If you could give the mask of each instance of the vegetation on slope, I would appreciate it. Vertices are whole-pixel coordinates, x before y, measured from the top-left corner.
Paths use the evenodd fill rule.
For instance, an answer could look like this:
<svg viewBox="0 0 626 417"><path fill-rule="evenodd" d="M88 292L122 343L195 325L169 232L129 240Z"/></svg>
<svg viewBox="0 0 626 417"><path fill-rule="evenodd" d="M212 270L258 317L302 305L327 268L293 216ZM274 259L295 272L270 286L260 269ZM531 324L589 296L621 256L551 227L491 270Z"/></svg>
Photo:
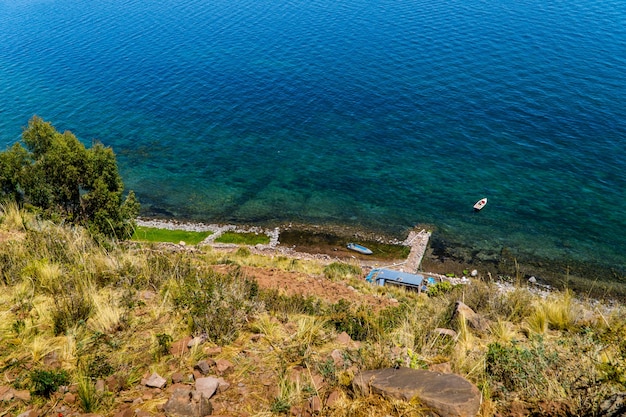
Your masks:
<svg viewBox="0 0 626 417"><path fill-rule="evenodd" d="M416 404L355 395L350 384L357 371L402 365L417 368L444 366L474 382L483 393L482 416L522 409L529 414L552 409L554 415L592 415L605 397L626 390L626 326L621 305L606 306L578 300L570 292L537 295L520 286L505 292L492 283L473 281L471 285L441 288L430 297L396 288L372 286L364 281L359 265L336 263L326 265L313 261L254 255L244 247L234 251L220 251L207 247L169 249L152 243L129 242L103 249L82 228L59 227L13 205L4 205L0 214L0 346L1 384L31 391L31 402L0 402L0 415L16 415L28 408L37 408L43 415L63 404L66 413L93 412L113 416L126 401L142 398L141 378L155 371L169 380L174 373L191 374L197 361L211 355L206 349L194 348L184 354L172 354L171 345L188 336L205 335L210 349L219 347L217 355L235 365L227 380L235 387L244 386L247 394L232 388L221 394L222 414L267 416L288 414L315 395L325 399L331 392L339 392L339 400L320 411L323 416L420 416L423 412ZM335 301L325 293L293 293L284 287L268 285L252 277L256 275L284 273L291 281L318 282L352 287L353 297ZM453 307L460 299L490 323L486 331L475 330L465 320L453 318ZM168 397L159 394L135 405L154 414ZM73 385L78 401L65 404L59 386ZM340 344L336 337L345 331L355 343ZM454 329L456 338L433 331L437 328ZM96 391L97 380L115 381ZM341 361L332 360L331 351L340 351ZM302 377L294 381L294 371Z"/></svg>
<svg viewBox="0 0 626 417"><path fill-rule="evenodd" d="M132 190L124 200L122 196L124 188L119 172L113 150L97 142L88 150L69 130L61 134L48 122L34 115L22 133L23 144L17 143L5 151L0 153L0 199L13 201L18 204L33 208L46 218L69 222L89 228L92 234L127 239L132 235L139 209L139 204Z"/></svg>

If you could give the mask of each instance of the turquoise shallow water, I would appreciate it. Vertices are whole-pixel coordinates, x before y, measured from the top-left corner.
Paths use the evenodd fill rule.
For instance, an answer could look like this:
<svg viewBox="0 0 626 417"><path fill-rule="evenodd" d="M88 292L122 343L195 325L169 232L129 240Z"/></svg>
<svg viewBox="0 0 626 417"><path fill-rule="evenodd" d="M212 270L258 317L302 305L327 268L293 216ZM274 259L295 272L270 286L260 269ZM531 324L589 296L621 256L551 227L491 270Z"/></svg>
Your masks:
<svg viewBox="0 0 626 417"><path fill-rule="evenodd" d="M71 130L87 144L95 138L115 148L126 185L137 192L146 213L210 222L295 222L345 224L398 233L418 223L434 224L442 237L486 251L504 247L543 258L601 263L626 272L626 2L620 0L490 1L381 0L377 1L286 0L144 1L0 0L0 143L7 145L19 139L21 128L34 113L54 123L59 130ZM471 204L486 195L490 204L479 214L472 213Z"/></svg>

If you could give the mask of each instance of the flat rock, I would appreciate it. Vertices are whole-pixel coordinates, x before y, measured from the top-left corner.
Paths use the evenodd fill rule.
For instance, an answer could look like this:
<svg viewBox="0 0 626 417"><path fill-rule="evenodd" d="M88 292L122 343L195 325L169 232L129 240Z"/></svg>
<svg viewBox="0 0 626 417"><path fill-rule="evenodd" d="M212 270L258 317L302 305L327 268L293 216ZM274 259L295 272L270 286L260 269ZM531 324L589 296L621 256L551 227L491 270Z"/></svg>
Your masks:
<svg viewBox="0 0 626 417"><path fill-rule="evenodd" d="M212 397L215 393L219 387L220 383L219 379L212 377L207 377L203 378L196 379L195 386L196 391L200 393L200 394L208 399Z"/></svg>
<svg viewBox="0 0 626 417"><path fill-rule="evenodd" d="M407 401L417 397L422 404L439 417L475 417L479 411L481 399L481 394L477 387L464 378L458 375L427 371L401 367L397 369L393 368L365 371L355 376L353 383L355 390L365 395L375 394Z"/></svg>
<svg viewBox="0 0 626 417"><path fill-rule="evenodd" d="M144 380L142 380L143 385L153 388L157 388L161 389L166 385L167 381L159 375L157 373L153 373L150 377Z"/></svg>

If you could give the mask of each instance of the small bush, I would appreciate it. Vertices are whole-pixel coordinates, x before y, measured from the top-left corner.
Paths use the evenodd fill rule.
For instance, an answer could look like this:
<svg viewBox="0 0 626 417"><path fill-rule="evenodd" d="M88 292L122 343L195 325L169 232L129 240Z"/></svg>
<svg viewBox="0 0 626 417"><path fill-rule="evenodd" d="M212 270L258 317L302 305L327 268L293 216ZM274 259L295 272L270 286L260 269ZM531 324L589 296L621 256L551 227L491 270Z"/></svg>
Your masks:
<svg viewBox="0 0 626 417"><path fill-rule="evenodd" d="M436 297L441 296L452 291L453 287L453 286L450 282L446 281L442 281L430 286L429 286L427 291L428 295L432 297Z"/></svg>
<svg viewBox="0 0 626 417"><path fill-rule="evenodd" d="M49 398L52 393L56 392L59 387L63 385L67 385L70 381L68 373L64 370L59 371L33 370L30 374L30 378L32 387L31 390L32 394Z"/></svg>
<svg viewBox="0 0 626 417"><path fill-rule="evenodd" d="M549 387L550 374L558 374L558 354L546 351L543 341L540 337L534 341L531 346L527 347L518 346L517 344L505 345L496 342L489 345L485 360L486 364L486 372L492 380L500 384L510 392L516 391L523 392L530 397L539 395Z"/></svg>
<svg viewBox="0 0 626 417"><path fill-rule="evenodd" d="M103 355L95 355L89 362L87 369L87 376L91 378L101 378L106 377L114 373L115 369L109 362L107 357Z"/></svg>
<svg viewBox="0 0 626 417"><path fill-rule="evenodd" d="M77 325L84 324L90 316L93 308L91 299L87 293L73 290L63 294L59 294L54 300L55 304L55 308L52 312L53 330L55 335L64 334L69 329Z"/></svg>
<svg viewBox="0 0 626 417"><path fill-rule="evenodd" d="M249 248L242 246L243 247L239 247L235 253L235 257L236 256L245 258L250 256L251 254L251 252Z"/></svg>
<svg viewBox="0 0 626 417"><path fill-rule="evenodd" d="M378 321L378 316L367 307L363 306L359 306L354 312L351 305L348 301L342 299L337 303L331 306L329 310L328 319L329 323L334 326L337 332L345 332L354 340L360 341L373 340L377 340L382 333L382 330Z"/></svg>
<svg viewBox="0 0 626 417"><path fill-rule="evenodd" d="M196 334L203 333L212 341L219 344L227 344L233 341L247 322L249 317L258 312L260 308L260 304L258 300L258 284L255 280L249 279L237 271L225 274L210 271L196 277L188 275L181 281L177 282L172 290L174 304L179 308L185 309L189 318L191 332Z"/></svg>
<svg viewBox="0 0 626 417"><path fill-rule="evenodd" d="M168 334L162 333L156 334L156 343L157 343L155 352L157 359L168 354L170 350L173 340L172 336Z"/></svg>
<svg viewBox="0 0 626 417"><path fill-rule="evenodd" d="M285 294L276 289L266 289L259 292L259 300L262 301L267 311L275 314L282 315L297 314L320 315L323 309L322 301L312 296L306 297L300 294L290 295Z"/></svg>
<svg viewBox="0 0 626 417"><path fill-rule="evenodd" d="M358 265L349 264L340 262L334 262L324 267L324 275L331 280L335 280L351 278L359 276L363 273L361 269Z"/></svg>

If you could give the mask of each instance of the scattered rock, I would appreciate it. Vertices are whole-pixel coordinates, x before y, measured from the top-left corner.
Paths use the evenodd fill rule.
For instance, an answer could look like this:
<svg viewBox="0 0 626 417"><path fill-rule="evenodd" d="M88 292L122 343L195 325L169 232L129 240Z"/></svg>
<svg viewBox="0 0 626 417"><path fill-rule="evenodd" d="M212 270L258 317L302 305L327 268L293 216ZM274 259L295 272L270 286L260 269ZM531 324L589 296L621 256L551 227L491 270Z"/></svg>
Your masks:
<svg viewBox="0 0 626 417"><path fill-rule="evenodd" d="M204 347L203 351L206 355L211 356L216 356L218 355L222 352L222 348L218 346L209 346L205 348Z"/></svg>
<svg viewBox="0 0 626 417"><path fill-rule="evenodd" d="M208 398L190 389L181 388L175 391L164 406L164 411L167 417L202 417L212 415L212 406Z"/></svg>
<svg viewBox="0 0 626 417"><path fill-rule="evenodd" d="M456 304L454 313L452 318L457 318L459 315L465 318L470 326L475 329L481 331L485 331L489 328L489 324L488 320L476 313L468 306L461 301L457 301Z"/></svg>
<svg viewBox="0 0 626 417"><path fill-rule="evenodd" d="M39 413L35 410L28 410L18 415L17 417L39 417Z"/></svg>
<svg viewBox="0 0 626 417"><path fill-rule="evenodd" d="M626 392L621 392L612 395L604 400L600 405L598 412L598 416L603 417L618 417L626 415Z"/></svg>
<svg viewBox="0 0 626 417"><path fill-rule="evenodd" d="M314 414L319 414L322 408L322 404L321 399L317 396L313 396L309 401L309 410Z"/></svg>
<svg viewBox="0 0 626 417"><path fill-rule="evenodd" d="M433 364L429 365L429 371L442 373L445 374L451 374L452 370L451 366L449 362L445 362L443 363Z"/></svg>
<svg viewBox="0 0 626 417"><path fill-rule="evenodd" d="M349 346L353 341L349 335L344 331L338 335L336 339L338 343L342 345Z"/></svg>
<svg viewBox="0 0 626 417"><path fill-rule="evenodd" d="M60 368L61 364L58 358L58 355L56 351L52 351L44 356L43 361L45 365L51 368Z"/></svg>
<svg viewBox="0 0 626 417"><path fill-rule="evenodd" d="M216 378L212 377L207 377L205 378L199 378L195 383L195 390L208 399L210 399L215 393L220 385L220 381Z"/></svg>
<svg viewBox="0 0 626 417"><path fill-rule="evenodd" d="M340 398L340 391L336 390L333 390L328 396L325 403L327 407L332 407Z"/></svg>
<svg viewBox="0 0 626 417"><path fill-rule="evenodd" d="M76 401L76 395L68 392L64 395L63 400L66 404L74 404Z"/></svg>
<svg viewBox="0 0 626 417"><path fill-rule="evenodd" d="M183 374L179 372L176 372L172 374L171 379L173 384L175 384L182 383L182 382L184 378Z"/></svg>
<svg viewBox="0 0 626 417"><path fill-rule="evenodd" d="M470 275L471 277L475 277L478 276L478 271L475 269L471 271Z"/></svg>
<svg viewBox="0 0 626 417"><path fill-rule="evenodd" d="M170 354L174 356L179 356L187 352L189 348L187 347L189 342L192 340L191 336L187 336L187 337L173 343L172 344L170 348Z"/></svg>
<svg viewBox="0 0 626 417"><path fill-rule="evenodd" d="M234 368L234 365L229 361L225 359L218 359L216 362L216 367L218 374L222 375L226 375L232 372Z"/></svg>
<svg viewBox="0 0 626 417"><path fill-rule="evenodd" d="M156 297L156 293L152 291L146 290L142 291L139 294L140 299L144 300L145 301L149 301L155 298Z"/></svg>
<svg viewBox="0 0 626 417"><path fill-rule="evenodd" d="M114 415L114 417L133 417L134 415L134 411L130 408L125 408L125 409L121 411Z"/></svg>
<svg viewBox="0 0 626 417"><path fill-rule="evenodd" d="M445 374L423 370L418 370L402 367L397 369L391 368L363 372L355 376L353 383L355 391L367 395L372 393L407 401L417 397L423 405L427 407L440 417L475 417L479 411L481 400L481 394L477 387L463 377L453 374Z"/></svg>
<svg viewBox="0 0 626 417"><path fill-rule="evenodd" d="M101 393L103 393L104 392L106 387L105 382L105 381L101 379L97 379L95 383L95 388L96 392Z"/></svg>
<svg viewBox="0 0 626 417"><path fill-rule="evenodd" d="M153 373L149 378L142 380L142 384L148 387L161 389L166 386L167 381L159 375L157 373Z"/></svg>
<svg viewBox="0 0 626 417"><path fill-rule="evenodd" d="M336 368L343 368L344 366L344 356L342 351L338 349L336 349L331 352L330 356Z"/></svg>
<svg viewBox="0 0 626 417"><path fill-rule="evenodd" d="M216 366L216 362L212 359L207 359L209 360L202 360L197 363L194 367L194 369L199 370L202 375L206 375L210 373L211 369L212 368Z"/></svg>
<svg viewBox="0 0 626 417"><path fill-rule="evenodd" d="M452 339L456 339L457 337L457 332L451 329L439 328L435 328L433 331L433 333L444 336L448 336L452 338Z"/></svg>
<svg viewBox="0 0 626 417"><path fill-rule="evenodd" d="M217 392L220 393L224 392L225 391L230 387L230 383L229 383L222 378L218 378L219 386L218 384Z"/></svg>
<svg viewBox="0 0 626 417"><path fill-rule="evenodd" d="M197 336L192 339L187 343L187 347L190 349L205 342L206 340L206 336L204 335L200 335L202 336Z"/></svg>
<svg viewBox="0 0 626 417"><path fill-rule="evenodd" d="M15 390L13 391L14 397L14 399L22 401L27 403L31 401L31 395L29 391L27 390Z"/></svg>
<svg viewBox="0 0 626 417"><path fill-rule="evenodd" d="M106 387L109 392L113 392L114 393L119 392L123 388L124 382L119 376L119 375L114 374L107 377L105 380Z"/></svg>
<svg viewBox="0 0 626 417"><path fill-rule="evenodd" d="M529 283L535 284L537 283L537 279L533 276L531 276L528 280Z"/></svg>
<svg viewBox="0 0 626 417"><path fill-rule="evenodd" d="M8 386L0 386L0 401L6 401L6 402L10 401L14 398L14 394L12 388Z"/></svg>

